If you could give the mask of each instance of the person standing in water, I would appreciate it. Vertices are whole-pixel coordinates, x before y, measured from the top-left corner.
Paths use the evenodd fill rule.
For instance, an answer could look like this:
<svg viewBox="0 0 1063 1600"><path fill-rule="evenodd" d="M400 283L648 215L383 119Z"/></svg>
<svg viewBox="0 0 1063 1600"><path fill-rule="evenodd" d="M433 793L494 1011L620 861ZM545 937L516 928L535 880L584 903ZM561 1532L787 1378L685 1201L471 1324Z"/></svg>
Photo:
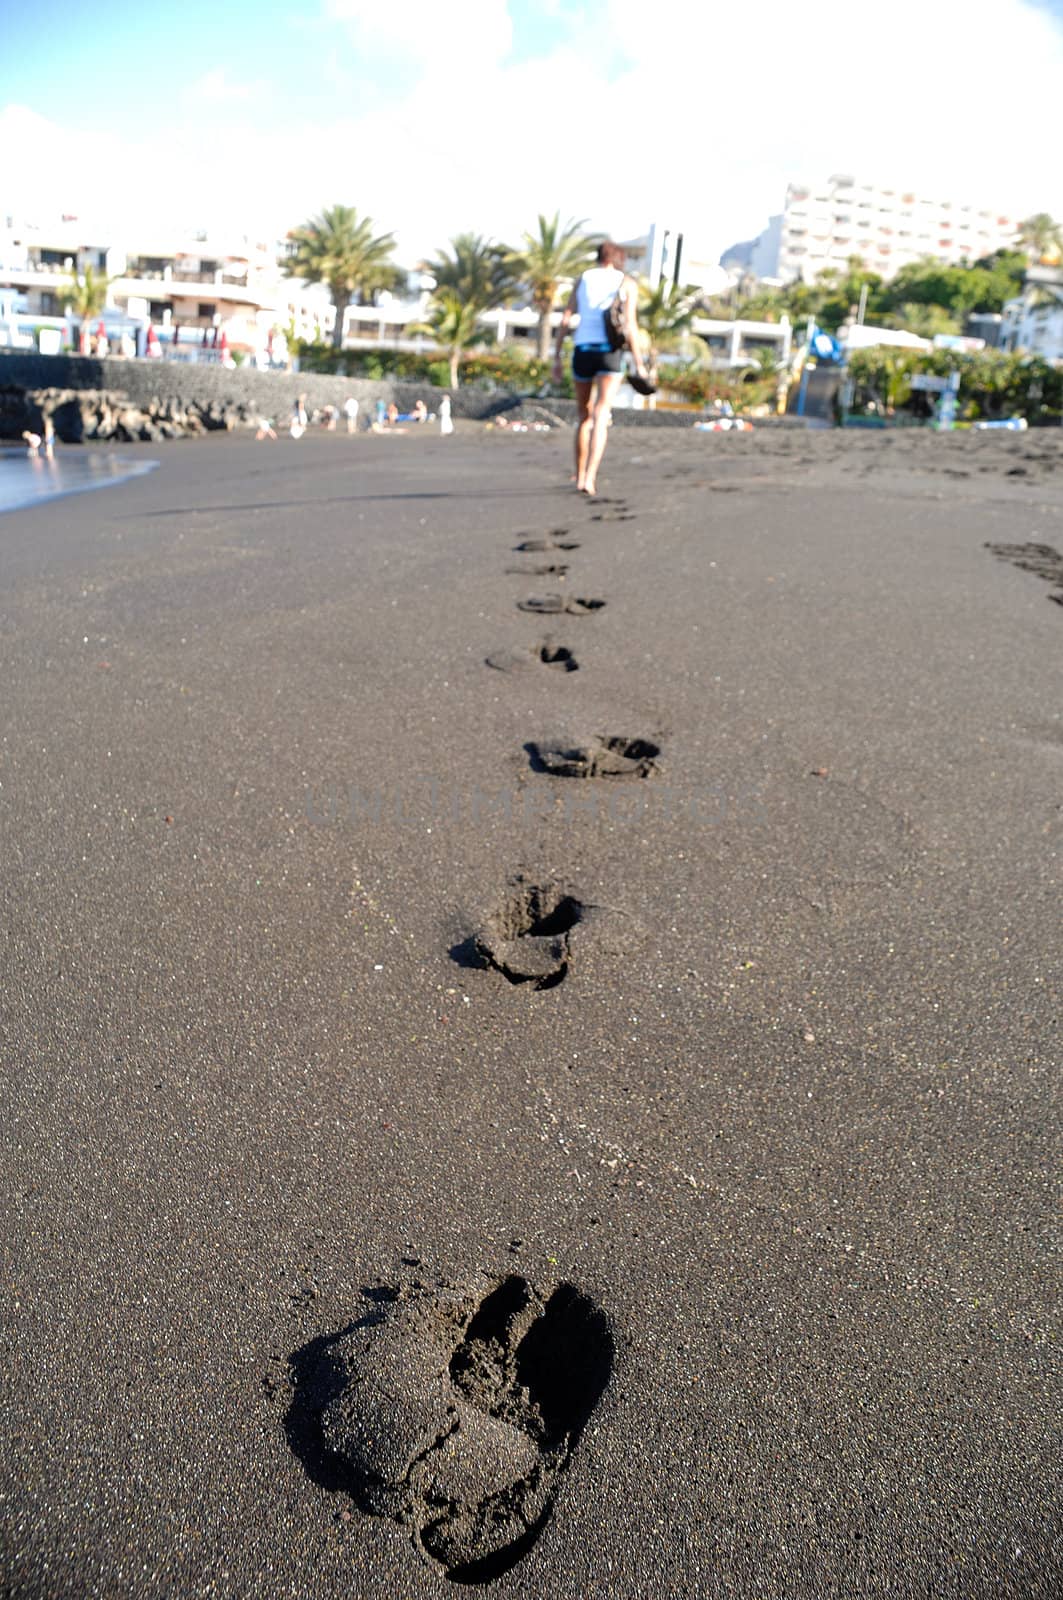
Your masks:
<svg viewBox="0 0 1063 1600"><path fill-rule="evenodd" d="M605 318L616 297L620 296L627 344L640 377L646 376L639 344L636 307L637 285L625 272L626 255L621 246L607 240L598 247L597 264L579 277L563 312L556 339L553 381L560 382L562 370L562 345L574 316L578 316L572 367L578 408L574 446L577 489L589 495L595 495L597 475L606 445L613 401L622 378L622 351L610 348Z"/></svg>

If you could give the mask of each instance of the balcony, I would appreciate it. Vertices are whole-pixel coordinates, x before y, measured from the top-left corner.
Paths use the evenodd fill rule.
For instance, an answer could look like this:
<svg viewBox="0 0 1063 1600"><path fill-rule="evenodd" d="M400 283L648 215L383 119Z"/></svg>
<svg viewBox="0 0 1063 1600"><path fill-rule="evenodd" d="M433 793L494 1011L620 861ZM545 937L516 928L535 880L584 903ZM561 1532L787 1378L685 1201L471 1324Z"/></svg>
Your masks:
<svg viewBox="0 0 1063 1600"><path fill-rule="evenodd" d="M126 265L122 277L135 278L145 281L166 281L173 271L173 262L165 258L148 258L132 256L126 258Z"/></svg>

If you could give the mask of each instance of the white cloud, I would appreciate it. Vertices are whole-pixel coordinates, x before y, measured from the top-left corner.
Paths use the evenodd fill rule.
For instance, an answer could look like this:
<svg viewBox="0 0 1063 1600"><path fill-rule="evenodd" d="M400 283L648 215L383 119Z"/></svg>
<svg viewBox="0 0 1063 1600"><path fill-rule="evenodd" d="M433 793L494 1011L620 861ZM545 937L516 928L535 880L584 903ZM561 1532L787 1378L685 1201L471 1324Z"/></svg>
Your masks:
<svg viewBox="0 0 1063 1600"><path fill-rule="evenodd" d="M456 70L465 73L496 65L504 59L512 43L512 27L506 0L462 0L448 5L441 0L406 0L390 5L378 0L326 0L326 16L345 25L350 46L362 61L387 69L399 66L428 73L432 78L441 78Z"/></svg>
<svg viewBox="0 0 1063 1600"><path fill-rule="evenodd" d="M214 105L229 105L247 102L264 91L266 86L262 80L241 83L230 79L224 66L207 71L191 83L185 91L185 97L188 101Z"/></svg>
<svg viewBox="0 0 1063 1600"><path fill-rule="evenodd" d="M405 261L429 253L462 228L512 238L555 208L624 237L642 232L653 219L682 228L699 257L756 232L781 205L787 180L842 171L944 197L973 200L1018 217L1041 208L1063 217L1063 171L1058 160L1058 108L1063 98L1063 26L1029 0L893 0L887 11L855 6L848 0L763 0L754 26L741 8L660 0L650 17L643 0L599 0L551 54L521 63L511 60L512 31L504 0L468 0L459 7L418 0L390 8L375 0L327 0L337 71L352 78L351 114L334 120L299 118L297 139L283 114L267 132L251 122L254 105L222 76L207 74L224 105L203 101L179 129L161 127L154 138L86 135L14 106L0 116L0 147L33 153L5 172L6 209L41 216L67 211L99 215L103 197L127 219L278 234L323 206L342 200L371 215L379 229L396 231ZM605 44L617 47L622 66L613 74ZM213 115L224 115L225 145Z"/></svg>

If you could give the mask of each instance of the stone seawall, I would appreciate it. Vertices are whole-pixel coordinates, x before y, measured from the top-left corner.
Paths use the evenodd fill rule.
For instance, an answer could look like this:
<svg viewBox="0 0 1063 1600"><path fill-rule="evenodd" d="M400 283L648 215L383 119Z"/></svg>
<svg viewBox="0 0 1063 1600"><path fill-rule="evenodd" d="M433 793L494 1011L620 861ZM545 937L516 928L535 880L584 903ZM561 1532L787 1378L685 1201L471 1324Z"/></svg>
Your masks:
<svg viewBox="0 0 1063 1600"><path fill-rule="evenodd" d="M435 411L443 392L428 383L366 380L305 373L263 372L251 367L236 368L142 359L43 356L32 352L0 352L0 390L27 392L41 390L91 390L123 393L131 406L144 410L170 403L184 411L192 406L240 409L287 423L296 397L305 393L309 410L331 404L339 407L352 394L359 400L364 418L379 398L407 412L419 398ZM455 417L486 418L517 403L517 397L501 392L469 388L452 391L452 406Z"/></svg>
<svg viewBox="0 0 1063 1600"><path fill-rule="evenodd" d="M200 412L208 426L226 426L222 416L229 412L239 425L260 414L286 426L296 397L305 393L310 411L330 404L340 407L350 395L359 399L363 427L378 398L408 412L420 398L434 412L444 392L428 383L341 377L308 373L262 372L251 367L231 368L155 360L40 355L35 352L0 352L0 436L18 438L25 427L39 427L39 407L31 411L19 402L41 390L107 392L112 404L123 395L128 406L155 417L173 418L189 412ZM510 392L469 386L450 391L454 417L483 420L521 407L523 398ZM692 413L618 408L614 413L615 423L627 427L691 427ZM549 397L539 402L524 396L528 416L537 405L567 423L575 418L575 402ZM774 425L796 419L770 419Z"/></svg>

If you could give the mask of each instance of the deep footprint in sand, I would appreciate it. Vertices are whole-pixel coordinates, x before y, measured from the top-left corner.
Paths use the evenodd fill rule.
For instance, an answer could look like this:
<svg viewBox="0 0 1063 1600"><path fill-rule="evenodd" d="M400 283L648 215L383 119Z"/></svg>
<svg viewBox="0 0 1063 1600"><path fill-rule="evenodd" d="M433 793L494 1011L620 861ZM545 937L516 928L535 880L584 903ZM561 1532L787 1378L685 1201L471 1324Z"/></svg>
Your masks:
<svg viewBox="0 0 1063 1600"><path fill-rule="evenodd" d="M1063 606L1063 555L1053 547L1035 542L1018 544L987 543L985 547L998 558L1036 575L1045 581L1059 587L1047 597Z"/></svg>
<svg viewBox="0 0 1063 1600"><path fill-rule="evenodd" d="M566 613L577 616L592 614L604 608L606 604L605 599L577 597L567 597L560 595L548 595L541 597L533 597L517 602L518 609L527 612L544 615Z"/></svg>
<svg viewBox="0 0 1063 1600"><path fill-rule="evenodd" d="M556 644L548 637L538 645L523 649L501 649L486 657L486 664L494 669L506 672L518 672L537 667L544 667L567 672L579 671L579 664L573 652L567 647Z"/></svg>
<svg viewBox="0 0 1063 1600"><path fill-rule="evenodd" d="M593 1301L565 1282L543 1296L522 1276L496 1279L489 1289L412 1286L374 1292L375 1310L334 1337L316 1339L289 1360L294 1397L285 1422L290 1443L317 1482L348 1494L362 1511L409 1527L415 1547L454 1582L487 1583L513 1567L530 1549L550 1516L558 1486L587 1421L610 1380L615 1353L609 1320Z"/></svg>
<svg viewBox="0 0 1063 1600"><path fill-rule="evenodd" d="M559 776L589 779L599 777L645 778L658 769L659 745L649 739L618 736L593 738L584 743L571 744L563 741L533 742L526 746L534 769Z"/></svg>
<svg viewBox="0 0 1063 1600"><path fill-rule="evenodd" d="M507 575L534 576L550 576L560 579L566 577L570 569L569 564L565 563L555 563L553 564L534 565L519 567L510 567L506 569Z"/></svg>
<svg viewBox="0 0 1063 1600"><path fill-rule="evenodd" d="M511 892L503 905L474 936L473 947L481 964L495 968L513 984L529 984L537 990L555 987L566 978L573 956L573 936L576 929L594 919L597 908L587 906L557 884L534 885L519 875L511 884Z"/></svg>

